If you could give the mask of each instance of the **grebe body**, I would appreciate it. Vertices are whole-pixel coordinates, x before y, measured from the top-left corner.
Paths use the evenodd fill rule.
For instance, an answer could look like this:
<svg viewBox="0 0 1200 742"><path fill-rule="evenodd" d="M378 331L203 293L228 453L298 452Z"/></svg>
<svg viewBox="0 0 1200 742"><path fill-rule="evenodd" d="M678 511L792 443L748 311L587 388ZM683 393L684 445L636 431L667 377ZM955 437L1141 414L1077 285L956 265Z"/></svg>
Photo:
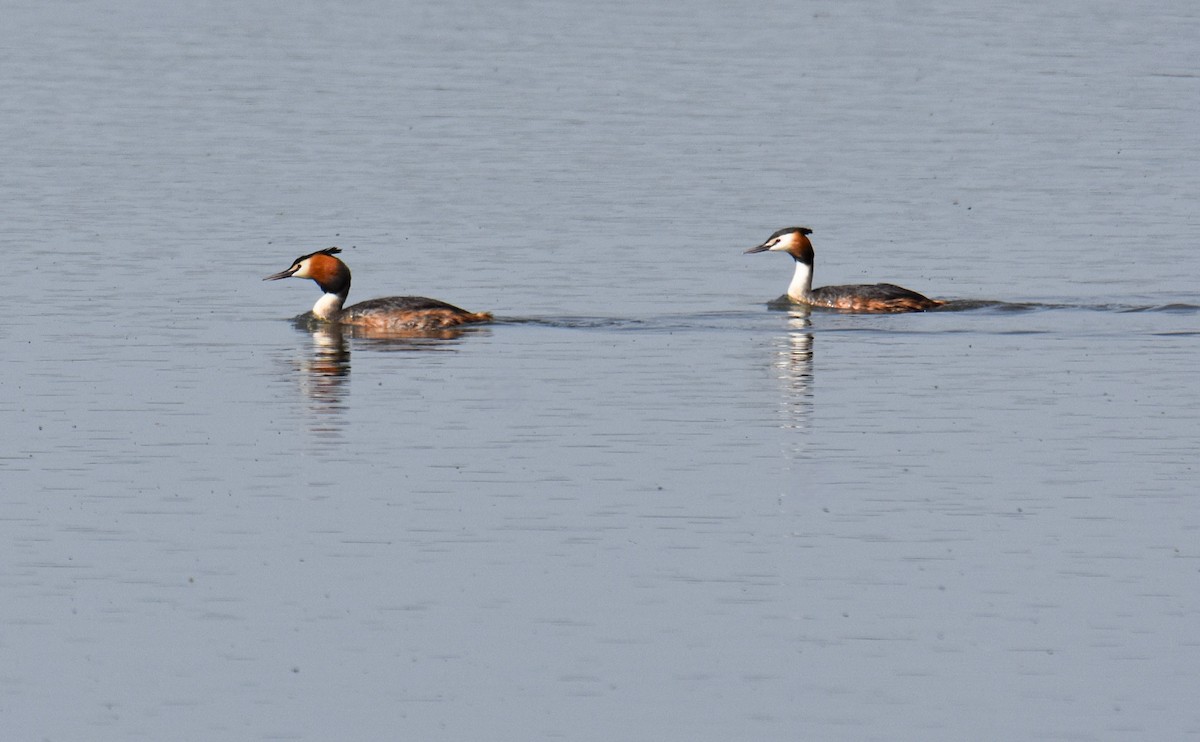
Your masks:
<svg viewBox="0 0 1200 742"><path fill-rule="evenodd" d="M445 302L424 297L402 296L373 299L343 308L351 285L350 269L335 255L341 252L340 248L332 247L297 258L288 269L266 277L262 280L277 280L291 277L312 279L324 292L313 307L312 314L320 321L380 330L436 330L465 324L491 321L491 313L472 313Z"/></svg>
<svg viewBox="0 0 1200 742"><path fill-rule="evenodd" d="M891 313L921 311L944 305L943 301L931 299L917 292L889 283L854 285L840 285L812 288L814 253L811 241L807 238L813 231L806 227L789 227L777 231L761 244L746 250L747 254L769 251L787 252L795 260L795 271L787 292L788 299L795 303L852 312Z"/></svg>

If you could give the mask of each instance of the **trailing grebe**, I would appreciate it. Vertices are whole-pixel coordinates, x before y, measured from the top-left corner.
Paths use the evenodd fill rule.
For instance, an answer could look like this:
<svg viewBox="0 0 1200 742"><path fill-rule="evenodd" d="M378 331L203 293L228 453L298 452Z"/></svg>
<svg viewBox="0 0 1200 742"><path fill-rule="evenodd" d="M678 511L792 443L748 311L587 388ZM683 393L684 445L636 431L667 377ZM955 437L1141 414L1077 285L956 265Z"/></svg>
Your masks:
<svg viewBox="0 0 1200 742"><path fill-rule="evenodd" d="M340 248L332 247L297 258L287 270L266 277L262 280L276 280L292 277L313 279L325 294L314 305L312 312L315 317L326 322L383 330L433 330L465 324L491 321L491 313L472 313L444 302L423 297L403 296L381 298L365 301L343 309L351 284L351 273L347 266L334 255L341 252Z"/></svg>
<svg viewBox="0 0 1200 742"><path fill-rule="evenodd" d="M856 312L899 312L922 311L943 305L943 301L930 299L916 292L889 283L854 285L841 285L812 288L814 252L808 236L813 231L805 227L788 227L777 231L761 244L744 252L748 254L769 251L779 251L789 253L795 259L795 272L787 292L788 299L796 303Z"/></svg>

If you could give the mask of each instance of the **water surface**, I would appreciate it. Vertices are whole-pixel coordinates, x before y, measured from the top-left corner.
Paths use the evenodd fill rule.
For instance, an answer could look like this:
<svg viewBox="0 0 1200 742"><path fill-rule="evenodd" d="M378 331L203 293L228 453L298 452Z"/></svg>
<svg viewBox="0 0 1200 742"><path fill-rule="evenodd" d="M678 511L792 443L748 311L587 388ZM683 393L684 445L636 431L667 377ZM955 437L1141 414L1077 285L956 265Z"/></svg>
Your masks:
<svg viewBox="0 0 1200 742"><path fill-rule="evenodd" d="M1200 17L1186 2L967 6L933 2L881 10L875 3L586 7L549 0L476 6L451 3L271 4L9 4L0 52L3 242L9 266L0 368L0 718L12 739L888 739L1180 739L1200 733L1196 473L1200 304L1195 291L1200 100L1194 50ZM352 300L403 292L433 296L500 319L453 337L391 341L293 326L318 295L310 282L261 283L300 254L338 244L356 275ZM790 223L814 228L817 284L888 281L955 302L947 310L889 317L768 307L791 277L786 258L740 253Z"/></svg>

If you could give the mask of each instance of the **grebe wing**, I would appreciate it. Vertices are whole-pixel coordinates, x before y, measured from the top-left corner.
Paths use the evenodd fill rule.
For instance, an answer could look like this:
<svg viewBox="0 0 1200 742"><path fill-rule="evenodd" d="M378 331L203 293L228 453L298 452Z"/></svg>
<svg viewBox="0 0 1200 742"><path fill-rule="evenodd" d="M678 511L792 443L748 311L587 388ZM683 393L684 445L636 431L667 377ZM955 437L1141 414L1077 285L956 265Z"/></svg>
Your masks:
<svg viewBox="0 0 1200 742"><path fill-rule="evenodd" d="M876 284L844 285L836 285L817 288L812 290L813 296L817 298L827 298L852 297L871 300L906 299L927 300L925 296L916 292L894 284L886 283Z"/></svg>
<svg viewBox="0 0 1200 742"><path fill-rule="evenodd" d="M894 298L926 299L928 298L918 292L894 284L886 283L876 284L874 287Z"/></svg>
<svg viewBox="0 0 1200 742"><path fill-rule="evenodd" d="M361 312L446 310L466 314L465 310L440 300L417 296L397 296L372 299L355 304L343 311L351 314Z"/></svg>

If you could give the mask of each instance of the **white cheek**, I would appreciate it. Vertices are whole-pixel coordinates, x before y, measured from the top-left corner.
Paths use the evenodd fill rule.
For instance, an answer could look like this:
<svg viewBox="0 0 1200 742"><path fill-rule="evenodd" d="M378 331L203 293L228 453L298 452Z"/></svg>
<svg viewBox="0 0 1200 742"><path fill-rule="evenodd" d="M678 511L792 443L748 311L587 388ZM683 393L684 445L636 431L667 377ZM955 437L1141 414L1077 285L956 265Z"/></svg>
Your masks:
<svg viewBox="0 0 1200 742"><path fill-rule="evenodd" d="M305 278L311 278L309 271L311 260L306 260L301 262L298 270L292 274L292 277Z"/></svg>

